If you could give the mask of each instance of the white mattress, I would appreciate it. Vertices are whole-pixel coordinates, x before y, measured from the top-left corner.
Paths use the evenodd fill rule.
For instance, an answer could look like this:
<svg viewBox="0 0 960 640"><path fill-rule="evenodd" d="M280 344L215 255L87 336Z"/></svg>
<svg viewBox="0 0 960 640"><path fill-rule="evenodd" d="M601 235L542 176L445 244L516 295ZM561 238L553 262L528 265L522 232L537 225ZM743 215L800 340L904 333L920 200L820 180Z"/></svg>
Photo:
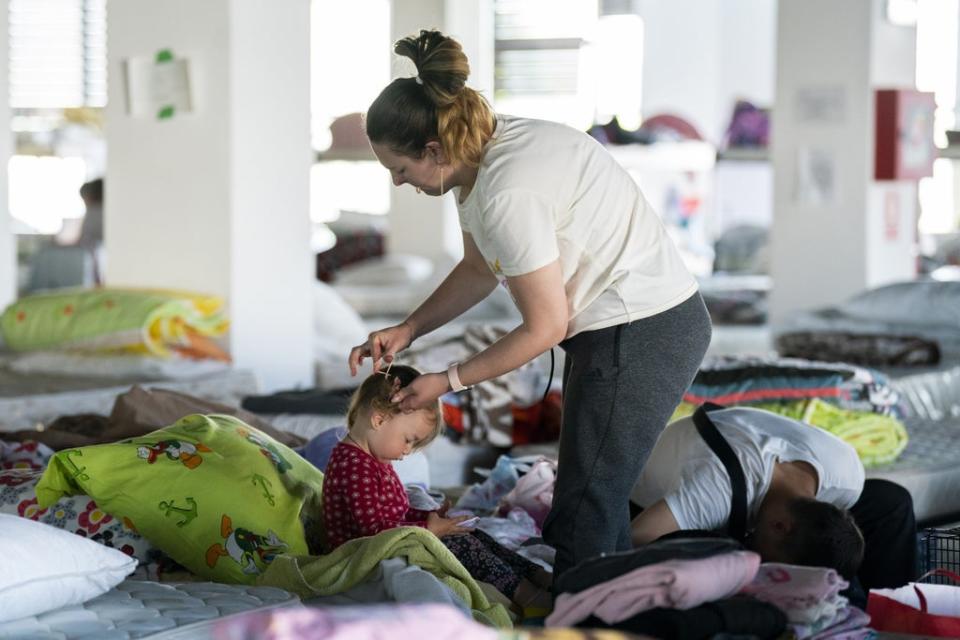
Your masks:
<svg viewBox="0 0 960 640"><path fill-rule="evenodd" d="M910 438L907 447L896 461L867 471L867 478L883 478L897 483L908 489L913 499L915 512L918 522L934 521L960 514L960 448L957 444L960 437L960 420L926 420L910 418L904 421Z"/></svg>
<svg viewBox="0 0 960 640"><path fill-rule="evenodd" d="M107 381L91 379L63 379L46 376L24 376L0 370L0 432L34 428L38 423L45 424L62 415L85 413L109 414L117 395L124 392L136 383L148 388L157 387L174 390L233 406L239 406L243 397L258 393L257 380L252 372L245 370L230 370L187 381L154 381L132 380L122 383L116 380Z"/></svg>
<svg viewBox="0 0 960 640"><path fill-rule="evenodd" d="M949 362L935 367L912 369L888 370L893 385L899 392L910 416L932 420L960 420L960 364Z"/></svg>
<svg viewBox="0 0 960 640"><path fill-rule="evenodd" d="M175 584L132 580L128 579L107 593L83 604L64 608L0 625L0 639L35 640L124 640L138 638L162 640L212 637L212 631L217 622L228 616L247 612L301 605L298 597L281 589L270 587L252 587L204 582Z"/></svg>

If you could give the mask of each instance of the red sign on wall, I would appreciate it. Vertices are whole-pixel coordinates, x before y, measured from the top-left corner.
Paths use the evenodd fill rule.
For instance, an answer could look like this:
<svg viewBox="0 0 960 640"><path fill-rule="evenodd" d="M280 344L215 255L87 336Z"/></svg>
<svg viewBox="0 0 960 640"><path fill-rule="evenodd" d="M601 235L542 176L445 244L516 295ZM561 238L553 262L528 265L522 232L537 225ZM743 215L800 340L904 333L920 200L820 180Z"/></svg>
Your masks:
<svg viewBox="0 0 960 640"><path fill-rule="evenodd" d="M918 180L932 175L937 151L933 141L933 126L935 106L934 94L905 89L884 89L876 91L876 125L875 180Z"/></svg>

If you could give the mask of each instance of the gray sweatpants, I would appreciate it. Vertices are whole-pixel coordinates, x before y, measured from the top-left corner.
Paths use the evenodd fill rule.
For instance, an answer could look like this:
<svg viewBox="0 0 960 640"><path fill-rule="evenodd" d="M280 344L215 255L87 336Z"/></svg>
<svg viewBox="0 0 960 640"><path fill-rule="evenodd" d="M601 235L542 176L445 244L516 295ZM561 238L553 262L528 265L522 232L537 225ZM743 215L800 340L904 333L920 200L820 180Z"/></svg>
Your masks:
<svg viewBox="0 0 960 640"><path fill-rule="evenodd" d="M710 341L711 323L701 296L697 293L679 305L654 316L603 329L580 333L560 343L566 357L563 378L563 407L558 469L552 508L542 528L545 541L557 549L554 577L582 561L598 554L631 549L629 495L657 439L696 374Z"/></svg>

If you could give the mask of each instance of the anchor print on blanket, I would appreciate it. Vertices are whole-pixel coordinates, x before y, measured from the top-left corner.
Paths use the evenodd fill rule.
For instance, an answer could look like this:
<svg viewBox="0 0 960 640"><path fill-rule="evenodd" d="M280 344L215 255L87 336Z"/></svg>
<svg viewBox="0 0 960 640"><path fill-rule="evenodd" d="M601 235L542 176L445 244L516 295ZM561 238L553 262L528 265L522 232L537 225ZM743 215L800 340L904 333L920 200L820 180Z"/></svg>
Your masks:
<svg viewBox="0 0 960 640"><path fill-rule="evenodd" d="M192 470L198 467L203 461L201 452L213 452L210 448L199 442L193 443L175 439L167 439L155 443L151 443L138 447L137 452L138 457L145 460L150 464L154 464L161 454L166 456L169 460L182 462L185 467Z"/></svg>
<svg viewBox="0 0 960 640"><path fill-rule="evenodd" d="M165 501L159 502L158 507L168 517L174 515L180 519L176 523L176 527L182 527L188 524L198 516L197 504L194 498L189 496L185 498L186 506L178 506L175 500Z"/></svg>
<svg viewBox="0 0 960 640"><path fill-rule="evenodd" d="M242 427L237 427L236 431L242 437L259 448L261 453L274 465L278 472L282 474L293 467L286 459L282 457L276 444L256 433Z"/></svg>
<svg viewBox="0 0 960 640"><path fill-rule="evenodd" d="M241 566L243 573L250 575L260 574L262 568L258 565L269 564L280 553L289 546L272 531L268 529L266 536L257 534L249 530L238 527L234 529L231 518L224 514L221 519L221 526L220 535L224 538L224 542L211 545L206 552L206 562L208 567L214 568L221 557L227 556Z"/></svg>

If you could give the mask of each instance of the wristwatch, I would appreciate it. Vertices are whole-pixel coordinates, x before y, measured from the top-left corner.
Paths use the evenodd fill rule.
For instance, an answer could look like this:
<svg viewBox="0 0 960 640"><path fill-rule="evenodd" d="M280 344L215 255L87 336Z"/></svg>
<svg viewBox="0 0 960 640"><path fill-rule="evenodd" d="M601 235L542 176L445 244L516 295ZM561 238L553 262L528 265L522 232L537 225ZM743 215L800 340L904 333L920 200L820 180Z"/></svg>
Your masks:
<svg viewBox="0 0 960 640"><path fill-rule="evenodd" d="M458 371L459 363L453 363L448 367L447 372L448 381L452 391L459 392L467 389L468 388L461 383Z"/></svg>

